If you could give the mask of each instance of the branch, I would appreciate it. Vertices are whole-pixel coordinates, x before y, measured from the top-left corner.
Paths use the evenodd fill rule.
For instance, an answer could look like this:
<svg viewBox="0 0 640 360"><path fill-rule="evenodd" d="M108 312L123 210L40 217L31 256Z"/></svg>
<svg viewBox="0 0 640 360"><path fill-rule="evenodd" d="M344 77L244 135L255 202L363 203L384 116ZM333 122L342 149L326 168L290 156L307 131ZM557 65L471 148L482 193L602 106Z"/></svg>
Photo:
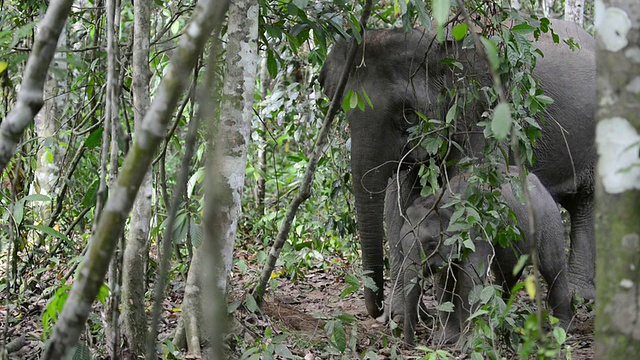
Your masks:
<svg viewBox="0 0 640 360"><path fill-rule="evenodd" d="M33 120L35 116L40 110L44 103L43 96L43 89L49 67L55 52L59 37L69 14L73 0L52 0L40 25L32 51L30 55L25 69L20 91L18 95L16 104L5 120L0 125L0 174L4 171L7 164L14 155L20 138L25 129Z"/></svg>
<svg viewBox="0 0 640 360"><path fill-rule="evenodd" d="M289 205L287 212L276 239L271 249L266 263L263 269L259 283L254 292L254 296L257 303L261 306L263 299L265 290L274 268L278 257L286 240L296 213L299 207L304 201L310 197L310 189L318 163L323 153L327 140L328 135L332 122L340 107L343 93L350 73L352 69L358 47L355 37L352 37L350 49L335 93L329 109L325 118L312 155L305 173L300 189L296 196ZM367 21L371 12L372 4L372 0L366 0L360 20L360 30L363 40Z"/></svg>

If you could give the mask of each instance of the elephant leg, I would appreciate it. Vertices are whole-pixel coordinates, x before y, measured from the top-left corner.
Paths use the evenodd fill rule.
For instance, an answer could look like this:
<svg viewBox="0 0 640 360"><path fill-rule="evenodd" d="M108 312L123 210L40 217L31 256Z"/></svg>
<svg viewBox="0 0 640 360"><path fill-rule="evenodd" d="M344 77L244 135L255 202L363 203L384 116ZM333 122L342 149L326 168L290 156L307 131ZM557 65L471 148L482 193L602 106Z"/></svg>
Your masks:
<svg viewBox="0 0 640 360"><path fill-rule="evenodd" d="M577 294L586 299L595 299L595 252L594 197L594 193L577 193L579 194L564 198L561 203L564 208L569 212L571 220L571 229L570 238L571 240L568 267L569 265L569 281L572 291Z"/></svg>
<svg viewBox="0 0 640 360"><path fill-rule="evenodd" d="M416 326L418 318L418 311L420 300L420 296L422 292L422 285L420 279L421 270L422 268L418 257L418 262L413 261L416 256L410 256L404 269L404 282L405 286L404 291L404 324L403 328L405 343L412 347L415 343L414 339ZM404 249L408 252L419 252L419 244L413 244L415 248L413 249Z"/></svg>
<svg viewBox="0 0 640 360"><path fill-rule="evenodd" d="M570 291L567 268L564 256L558 256L558 254L564 254L565 249L563 232L561 221L558 217L557 228L551 228L554 226L548 223L546 228L541 230L537 247L540 273L548 285L547 306L551 313L560 320L560 324L563 328L568 329L573 317L573 312L571 306L572 292Z"/></svg>
<svg viewBox="0 0 640 360"><path fill-rule="evenodd" d="M397 323L402 324L404 320L404 276L402 275L403 263L407 262L403 251L400 237L400 233L404 220L403 214L410 203L415 199L416 195L413 190L417 176L417 172L413 170L405 170L398 175L394 174L389 181L385 199L385 216L386 232L389 244L389 258L391 269L391 296L389 297L388 312L389 318Z"/></svg>

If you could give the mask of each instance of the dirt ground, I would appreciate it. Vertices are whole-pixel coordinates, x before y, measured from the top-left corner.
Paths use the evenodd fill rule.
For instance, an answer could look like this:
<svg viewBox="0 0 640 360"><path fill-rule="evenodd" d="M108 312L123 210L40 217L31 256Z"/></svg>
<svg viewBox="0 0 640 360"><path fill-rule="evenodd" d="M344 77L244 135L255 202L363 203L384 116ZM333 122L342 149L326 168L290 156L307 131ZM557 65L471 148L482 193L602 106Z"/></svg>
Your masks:
<svg viewBox="0 0 640 360"><path fill-rule="evenodd" d="M326 320L341 312L352 315L356 319L353 323L357 330L356 350L361 359L364 352L374 353L377 359L392 359L395 351L406 358L421 358L425 355L424 351L406 349L398 338L394 338L388 327L369 317L366 312L362 291L357 291L343 298L339 295L348 285L343 281L344 275L351 272L351 264L339 259L332 259L325 262L331 265L323 269L319 267L308 271L303 279L294 282L279 277L277 289L269 289L264 308L264 317L237 311L236 318L242 322L257 323L261 321L265 327L271 327L273 334L287 334L286 344L294 355L310 359L339 358L326 353L321 346L326 346L327 336L323 327ZM583 305L576 307L575 329L567 335L566 345L571 347L571 359L593 359L593 332L594 318L592 306ZM450 345L440 345L429 339L430 329L418 329L416 342L433 350L438 349L445 350L454 355L455 359L468 359L469 355ZM236 282L234 294L240 298L244 292L243 286L250 287L249 283L256 279L242 278ZM305 348L296 347L297 343L312 343L324 338L323 345ZM427 306L435 304L433 297L428 294L425 297ZM506 359L518 359L517 354L502 353ZM527 296L523 293L518 295L518 301L526 301ZM244 336L248 339L259 334Z"/></svg>

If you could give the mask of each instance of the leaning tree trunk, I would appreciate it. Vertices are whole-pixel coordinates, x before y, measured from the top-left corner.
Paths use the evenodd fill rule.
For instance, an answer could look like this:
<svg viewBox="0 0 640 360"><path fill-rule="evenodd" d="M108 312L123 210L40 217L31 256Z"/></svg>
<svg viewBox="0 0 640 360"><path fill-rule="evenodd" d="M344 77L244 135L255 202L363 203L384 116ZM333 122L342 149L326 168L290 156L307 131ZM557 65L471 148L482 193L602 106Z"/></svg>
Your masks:
<svg viewBox="0 0 640 360"><path fill-rule="evenodd" d="M144 178L134 204L125 248L123 256L122 305L123 333L128 345L128 349L131 353L131 358L144 354L146 340L147 326L144 297L145 299L145 266L147 259L147 241L150 229L152 184L149 171ZM132 84L134 120L136 132L142 125L142 121L150 104L149 82L151 74L149 69L150 7L153 0L139 0L134 2L133 47L133 73Z"/></svg>
<svg viewBox="0 0 640 360"><path fill-rule="evenodd" d="M640 137L640 117L637 106L640 92L640 65L633 49L640 47L640 8L637 3L619 0L607 0L596 15L597 43L597 80L598 104L596 136L598 155L596 198L596 222L597 256L596 281L597 287L595 337L595 355L597 359L633 359L640 354L640 266Z"/></svg>

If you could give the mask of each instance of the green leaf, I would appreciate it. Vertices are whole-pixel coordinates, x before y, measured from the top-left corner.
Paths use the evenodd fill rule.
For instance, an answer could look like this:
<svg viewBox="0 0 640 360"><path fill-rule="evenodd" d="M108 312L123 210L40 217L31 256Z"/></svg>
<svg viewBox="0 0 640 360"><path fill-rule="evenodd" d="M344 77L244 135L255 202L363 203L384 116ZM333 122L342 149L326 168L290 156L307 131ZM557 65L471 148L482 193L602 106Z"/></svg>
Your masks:
<svg viewBox="0 0 640 360"><path fill-rule="evenodd" d="M520 272L524 267L526 265L529 258L529 255L527 254L523 254L525 255L520 256L516 265L513 269L513 274L514 276L520 273ZM504 289L505 291L509 289Z"/></svg>
<svg viewBox="0 0 640 360"><path fill-rule="evenodd" d="M299 8L300 9L305 9L308 4L309 0L295 0L291 1L295 4L295 6Z"/></svg>
<svg viewBox="0 0 640 360"><path fill-rule="evenodd" d="M467 239L465 240L464 240L463 244L465 247L465 248L469 249L474 252L476 251L475 245L473 241L471 239Z"/></svg>
<svg viewBox="0 0 640 360"><path fill-rule="evenodd" d="M51 201L51 199L48 195L40 194L31 194L22 198L22 202L23 201L44 202Z"/></svg>
<svg viewBox="0 0 640 360"><path fill-rule="evenodd" d="M467 24L465 23L460 23L452 28L452 34L455 40L458 41L462 40L466 35L468 28Z"/></svg>
<svg viewBox="0 0 640 360"><path fill-rule="evenodd" d="M566 333L564 329L560 327L555 327L553 330L553 335L559 345L565 344L564 343L566 339Z"/></svg>
<svg viewBox="0 0 640 360"><path fill-rule="evenodd" d="M272 78L276 78L277 77L278 69L278 65L273 51L269 50L267 52L267 67L269 74Z"/></svg>
<svg viewBox="0 0 640 360"><path fill-rule="evenodd" d="M445 302L437 306L437 310L439 311L446 312L453 312L454 310L454 305L452 302L448 301L449 302Z"/></svg>
<svg viewBox="0 0 640 360"><path fill-rule="evenodd" d="M494 110L493 118L491 124L491 129L495 136L499 140L503 140L509 135L511 127L513 120L511 116L511 112L508 103L500 103Z"/></svg>
<svg viewBox="0 0 640 360"><path fill-rule="evenodd" d="M346 334L343 326L341 322L337 321L334 325L332 335L331 333L331 338L337 349L341 354L345 352L347 343L346 338Z"/></svg>
<svg viewBox="0 0 640 360"><path fill-rule="evenodd" d="M247 293L245 299L245 305L248 311L249 311L253 313L257 312L259 309L259 308L254 298L251 294Z"/></svg>
<svg viewBox="0 0 640 360"><path fill-rule="evenodd" d="M432 6L433 12L433 16L439 26L443 25L448 19L450 10L450 0L433 0Z"/></svg>
<svg viewBox="0 0 640 360"><path fill-rule="evenodd" d="M547 105L553 104L554 100L550 97L545 95L538 95L534 97L536 98L536 100L541 103Z"/></svg>
<svg viewBox="0 0 640 360"><path fill-rule="evenodd" d="M89 149L93 148L101 144L103 128L101 127L91 132L91 133L86 139L84 143L85 147Z"/></svg>
<svg viewBox="0 0 640 360"><path fill-rule="evenodd" d="M27 225L28 228L31 228L60 239L64 241L68 241L68 237L52 228L44 225Z"/></svg>
<svg viewBox="0 0 640 360"><path fill-rule="evenodd" d="M350 104L349 102L350 109L353 109L358 106L358 97L359 97L357 93L356 92L352 92L350 99Z"/></svg>
<svg viewBox="0 0 640 360"><path fill-rule="evenodd" d="M352 98L354 93L353 89L350 89L344 96L342 104L342 108L345 113L346 113L352 108L350 105L352 101L351 98Z"/></svg>
<svg viewBox="0 0 640 360"><path fill-rule="evenodd" d="M368 95L366 91L363 86L362 91L363 96L367 103L370 107L372 109L374 108L371 100Z"/></svg>
<svg viewBox="0 0 640 360"><path fill-rule="evenodd" d="M8 67L8 63L6 62L0 61L0 74L2 74Z"/></svg>
<svg viewBox="0 0 640 360"><path fill-rule="evenodd" d="M511 32L518 35L526 35L535 31L536 28L526 23L522 23L515 26L511 29Z"/></svg>
<svg viewBox="0 0 640 360"><path fill-rule="evenodd" d="M498 69L500 63L497 48L494 42L484 37L480 37L480 39L483 44L485 48L486 53L490 63L493 69Z"/></svg>

